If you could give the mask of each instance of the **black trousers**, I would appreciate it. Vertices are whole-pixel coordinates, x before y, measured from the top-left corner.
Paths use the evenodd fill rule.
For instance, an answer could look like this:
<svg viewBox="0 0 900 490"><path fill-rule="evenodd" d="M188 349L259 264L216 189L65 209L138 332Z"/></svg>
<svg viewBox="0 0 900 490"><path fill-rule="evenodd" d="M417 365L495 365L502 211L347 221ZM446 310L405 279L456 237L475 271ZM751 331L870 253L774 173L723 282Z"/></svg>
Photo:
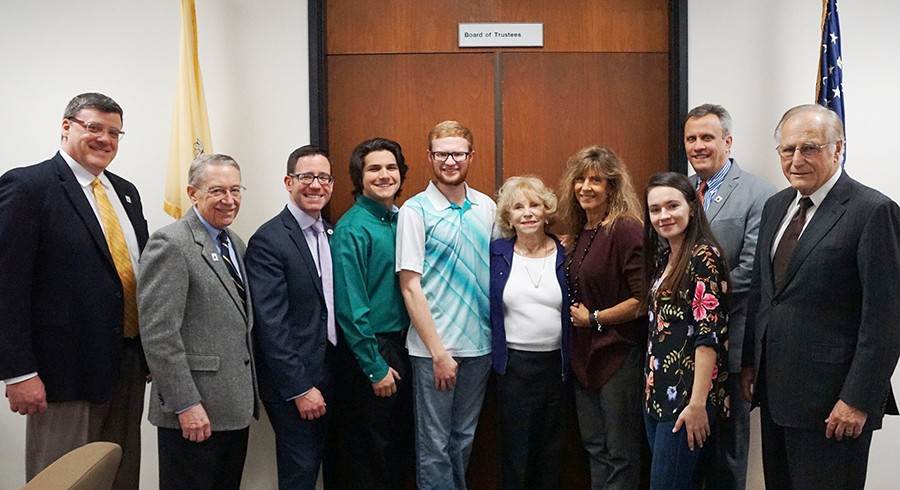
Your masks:
<svg viewBox="0 0 900 490"><path fill-rule="evenodd" d="M336 372L336 409L333 415L331 433L338 441L335 452L340 470L328 483L329 488L346 489L404 489L411 480L414 470L414 446L412 399L412 375L408 353L405 347L405 332L376 335L379 351L390 367L397 371L401 378L397 382L397 391L391 397L379 397L374 394L371 381L360 368L355 358L346 346L339 347L337 355L338 368Z"/></svg>
<svg viewBox="0 0 900 490"><path fill-rule="evenodd" d="M865 486L868 457L872 436L872 430L866 430L856 439L845 438L841 441L826 438L824 422L821 430L799 429L778 426L764 405L761 411L761 429L764 472L766 488L790 490L802 490L807 489L862 490Z"/></svg>
<svg viewBox="0 0 900 490"><path fill-rule="evenodd" d="M506 373L497 377L503 488L508 490L517 489L556 489L561 487L561 471L565 414L565 386L561 377L561 358L559 350L547 352L529 352L510 349Z"/></svg>
<svg viewBox="0 0 900 490"><path fill-rule="evenodd" d="M338 407L333 395L333 374L337 348L326 342L325 366L323 375L316 387L322 394L326 403L326 414L317 419L311 420L302 419L293 400L285 401L264 400L264 405L275 434L277 466L279 489L288 489L311 490L315 488L321 465L325 488L339 488L330 485L337 468L331 464L334 445L329 433L331 420Z"/></svg>
<svg viewBox="0 0 900 490"><path fill-rule="evenodd" d="M742 398L740 384L740 373L730 372L727 384L731 405L730 418L717 420L715 424L711 424L711 433L706 443L696 470L698 481L696 487L708 490L744 490L746 486L750 429L749 418L751 405Z"/></svg>
<svg viewBox="0 0 900 490"><path fill-rule="evenodd" d="M247 449L249 429L229 431L213 431L211 437L199 443L183 438L181 429L158 428L159 484L160 490L179 490L183 489L200 490L238 490L240 486Z"/></svg>

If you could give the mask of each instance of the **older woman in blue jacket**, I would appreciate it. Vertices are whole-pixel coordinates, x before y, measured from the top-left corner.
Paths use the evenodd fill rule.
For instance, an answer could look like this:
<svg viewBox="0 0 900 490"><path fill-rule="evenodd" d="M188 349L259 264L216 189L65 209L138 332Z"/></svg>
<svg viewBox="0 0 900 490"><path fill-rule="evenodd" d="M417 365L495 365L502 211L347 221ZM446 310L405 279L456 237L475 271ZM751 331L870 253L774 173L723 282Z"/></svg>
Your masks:
<svg viewBox="0 0 900 490"><path fill-rule="evenodd" d="M555 237L547 233L545 227L556 210L557 198L537 177L525 176L509 178L499 190L496 223L504 238L493 241L490 248L490 298L492 337L492 360L497 376L499 415L501 431L503 489L560 488L566 374L568 369L569 322L564 249Z"/></svg>

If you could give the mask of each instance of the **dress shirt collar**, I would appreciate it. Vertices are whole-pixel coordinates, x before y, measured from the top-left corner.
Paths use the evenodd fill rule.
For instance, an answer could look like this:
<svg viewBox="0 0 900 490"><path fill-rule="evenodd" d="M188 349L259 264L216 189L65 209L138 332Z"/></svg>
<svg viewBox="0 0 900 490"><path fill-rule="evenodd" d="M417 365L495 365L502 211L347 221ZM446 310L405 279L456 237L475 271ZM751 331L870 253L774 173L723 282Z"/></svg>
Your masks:
<svg viewBox="0 0 900 490"><path fill-rule="evenodd" d="M707 180L707 186L706 193L715 193L724 181L726 176L731 169L733 164L732 158L729 158L720 169ZM697 187L701 184L702 180L698 178Z"/></svg>
<svg viewBox="0 0 900 490"><path fill-rule="evenodd" d="M448 208L459 207L466 209L469 207L478 205L474 197L471 193L471 190L466 183L462 183L465 187L465 200L462 205L458 205L449 201L449 200L437 187L432 180L429 183L425 190L426 195L436 209L443 210Z"/></svg>
<svg viewBox="0 0 900 490"><path fill-rule="evenodd" d="M822 203L830 191L834 186L842 173L842 168L839 166L837 170L831 178L827 181L818 189L808 196L802 196L798 190L792 204L792 205L796 205L802 197L809 197L812 201L814 207L818 208Z"/></svg>
<svg viewBox="0 0 900 490"><path fill-rule="evenodd" d="M192 209L209 235L212 241L217 247L219 246L218 237L220 233L225 230L216 228L209 224L199 212L195 206L193 206Z"/></svg>
<svg viewBox="0 0 900 490"><path fill-rule="evenodd" d="M321 215L319 218L314 218L298 207L293 201L289 200L287 204L287 207L289 211L293 216L302 230L306 231L316 223L322 221Z"/></svg>
<svg viewBox="0 0 900 490"><path fill-rule="evenodd" d="M399 210L397 206L392 204L389 209L385 208L383 204L368 197L361 194L356 196L356 202L364 209L377 218L383 221L392 221Z"/></svg>
<svg viewBox="0 0 900 490"><path fill-rule="evenodd" d="M72 157L60 148L59 152L74 174L80 186L90 188L91 184L96 177L80 164ZM97 177L107 191L111 188L111 184L105 174L105 172L101 172Z"/></svg>

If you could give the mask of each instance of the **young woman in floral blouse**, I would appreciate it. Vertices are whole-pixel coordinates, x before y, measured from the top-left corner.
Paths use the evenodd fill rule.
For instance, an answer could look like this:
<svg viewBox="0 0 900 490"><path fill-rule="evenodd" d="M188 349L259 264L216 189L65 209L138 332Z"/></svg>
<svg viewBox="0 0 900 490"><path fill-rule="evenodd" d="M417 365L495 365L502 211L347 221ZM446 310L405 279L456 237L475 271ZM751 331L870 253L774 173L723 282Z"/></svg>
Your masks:
<svg viewBox="0 0 900 490"><path fill-rule="evenodd" d="M728 271L705 217L702 206L687 178L680 174L668 172L652 176L646 188L645 235L645 274L649 295L649 336L645 368L644 413L647 436L653 455L651 470L651 488L691 489L695 469L704 443L717 416L727 416L730 404L725 387L727 376L727 315Z"/></svg>

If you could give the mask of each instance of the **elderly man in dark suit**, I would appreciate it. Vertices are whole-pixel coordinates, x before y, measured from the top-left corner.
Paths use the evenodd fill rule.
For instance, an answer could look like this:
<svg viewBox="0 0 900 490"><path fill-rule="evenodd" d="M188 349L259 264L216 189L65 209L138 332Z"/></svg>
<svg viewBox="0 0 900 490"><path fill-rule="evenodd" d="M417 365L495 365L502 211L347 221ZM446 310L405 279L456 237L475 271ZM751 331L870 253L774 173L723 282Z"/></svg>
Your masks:
<svg viewBox="0 0 900 490"><path fill-rule="evenodd" d="M258 299L255 305L257 346L261 396L275 433L279 489L311 489L315 487L319 466L322 461L327 430L327 403L332 399L332 365L337 341L333 303L333 281L330 245L331 225L322 218L321 212L331 197L333 178L330 161L320 149L308 144L292 152L288 159L284 185L289 194L288 204L280 213L261 226L250 240L246 256L249 281Z"/></svg>
<svg viewBox="0 0 900 490"><path fill-rule="evenodd" d="M773 186L743 170L731 156L731 148L733 140L731 116L723 106L705 103L688 112L684 125L684 144L687 157L696 174L690 178L702 199L707 218L730 268L731 297L729 302L728 323L729 332L728 387L731 411L729 419L714 424L706 449L698 466L702 487L707 489L744 490L746 483L750 428L749 421L750 404L741 398L740 380L742 344L751 277L763 204L775 191Z"/></svg>
<svg viewBox="0 0 900 490"><path fill-rule="evenodd" d="M213 154L200 156L190 165L188 193L194 205L180 220L160 229L151 236L141 260L138 290L142 340L153 379L148 420L158 427L160 489L239 489L246 453L250 423L258 412L251 338L253 323L251 289L247 284L243 258L245 247L239 237L227 228L238 214L242 193L240 167L230 156Z"/></svg>
<svg viewBox="0 0 900 490"><path fill-rule="evenodd" d="M792 186L769 199L763 209L744 344L742 383L745 396L761 406L763 463L767 488L790 489L824 488L837 489L863 489L873 429L880 428L887 406L897 412L889 382L900 354L900 297L895 286L900 273L900 208L890 198L853 180L841 167L844 139L843 126L837 114L819 105L800 105L787 111L776 128L777 149L784 174Z"/></svg>
<svg viewBox="0 0 900 490"><path fill-rule="evenodd" d="M135 289L135 270L148 234L137 189L129 182L106 170L116 155L122 132L122 108L108 96L87 92L71 99L62 118L60 150L53 158L33 166L12 169L0 178L0 379L4 379L11 410L27 416L26 443L26 473L29 480L65 452L98 439L119 443L125 452L113 488L138 488L140 455L140 423L143 406L146 369L140 347Z"/></svg>

